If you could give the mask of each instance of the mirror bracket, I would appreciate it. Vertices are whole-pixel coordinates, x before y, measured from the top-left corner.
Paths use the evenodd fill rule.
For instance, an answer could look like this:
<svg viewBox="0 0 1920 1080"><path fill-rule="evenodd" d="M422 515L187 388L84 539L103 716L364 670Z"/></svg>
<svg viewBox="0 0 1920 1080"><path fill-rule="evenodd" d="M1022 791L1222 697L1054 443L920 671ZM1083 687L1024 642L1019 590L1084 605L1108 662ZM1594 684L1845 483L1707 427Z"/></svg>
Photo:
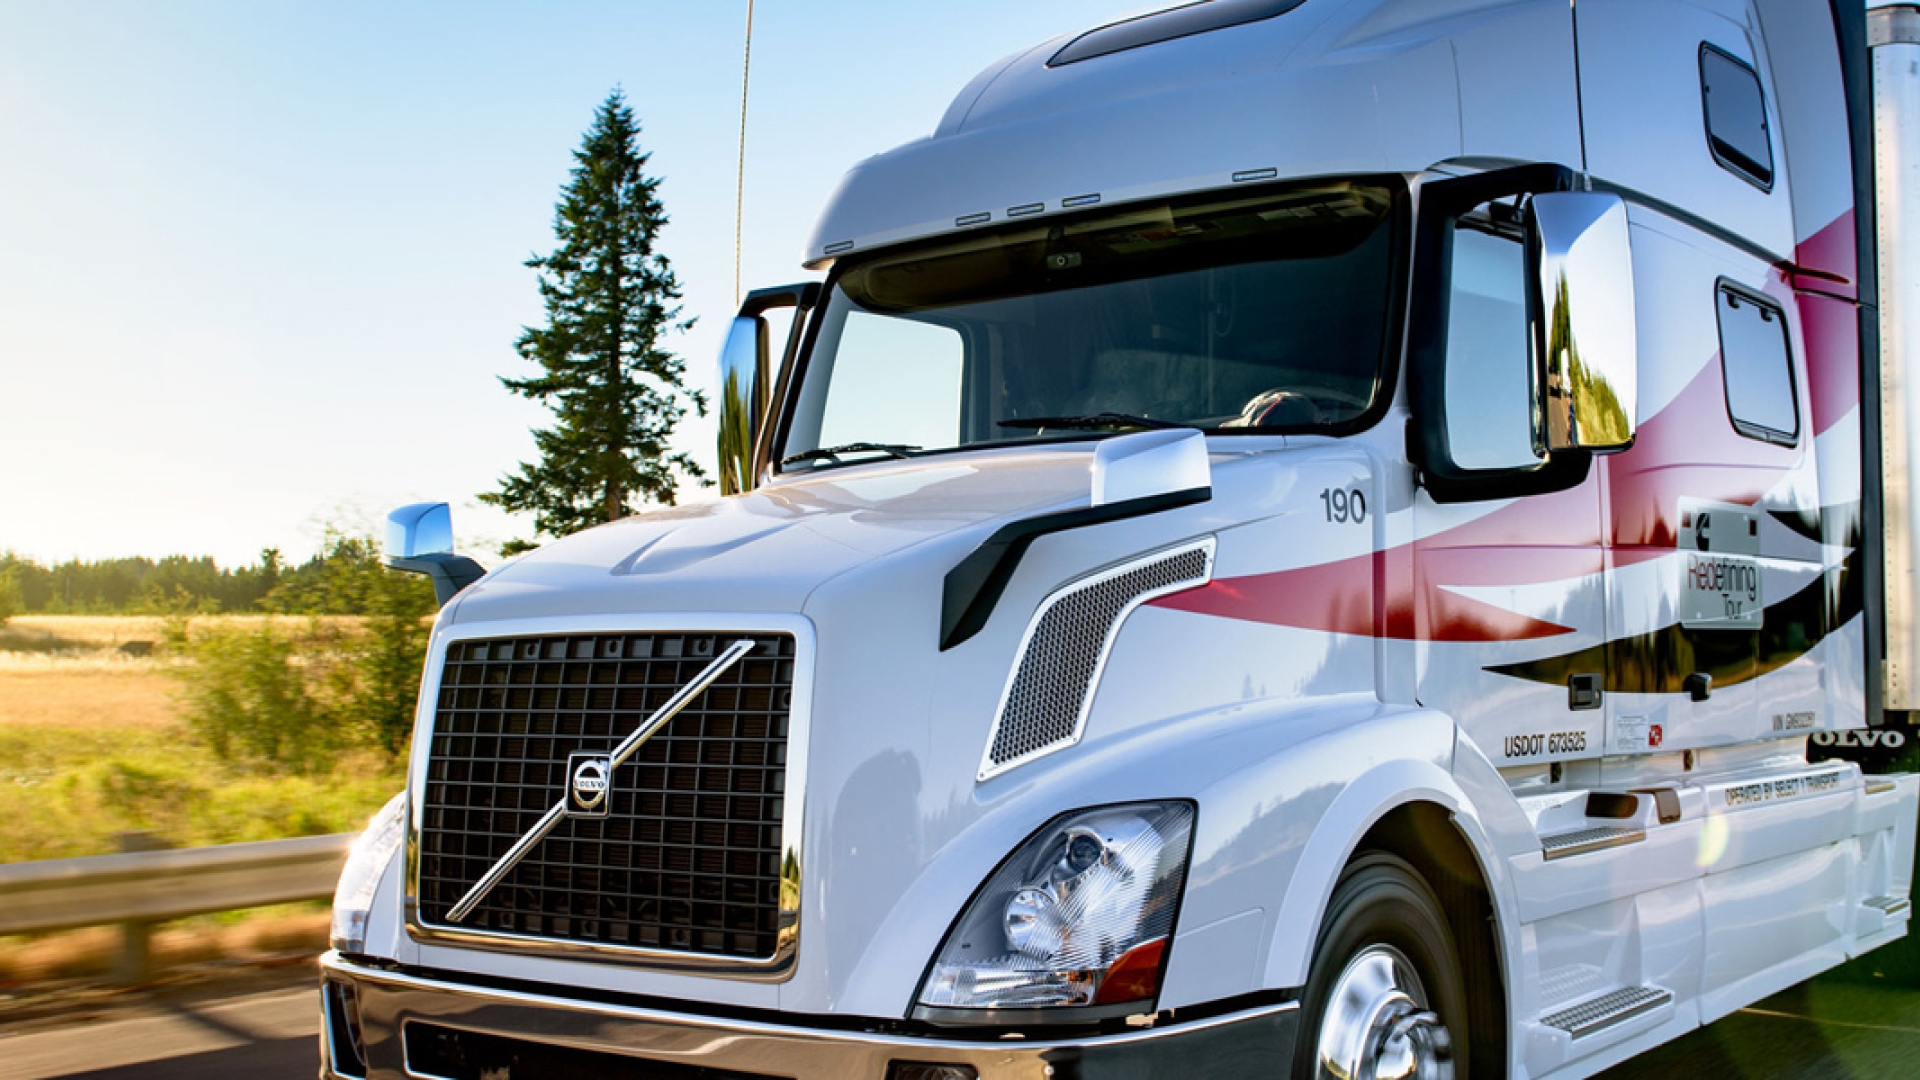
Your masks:
<svg viewBox="0 0 1920 1080"><path fill-rule="evenodd" d="M411 558L387 557L384 563L389 569L427 575L433 585L438 605L443 608L463 589L483 577L486 571L474 560L468 557L449 553L438 553Z"/></svg>
<svg viewBox="0 0 1920 1080"><path fill-rule="evenodd" d="M719 476L722 495L740 494L755 487L768 462L768 419L798 351L808 314L818 302L821 286L815 281L752 291L747 295L723 345L720 360ZM763 315L781 308L795 308L795 315L777 370L771 367L770 332Z"/></svg>

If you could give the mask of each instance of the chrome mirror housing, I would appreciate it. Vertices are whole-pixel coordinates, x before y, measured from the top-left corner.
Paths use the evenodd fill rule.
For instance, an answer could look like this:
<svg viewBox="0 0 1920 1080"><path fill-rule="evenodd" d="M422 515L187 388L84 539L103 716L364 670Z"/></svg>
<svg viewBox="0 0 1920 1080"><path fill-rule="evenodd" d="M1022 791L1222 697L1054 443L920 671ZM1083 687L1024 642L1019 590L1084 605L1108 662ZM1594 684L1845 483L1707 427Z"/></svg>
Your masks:
<svg viewBox="0 0 1920 1080"><path fill-rule="evenodd" d="M450 509L446 502L408 504L393 511L387 517L384 554L388 560L417 558L434 555L451 555L454 549Z"/></svg>
<svg viewBox="0 0 1920 1080"><path fill-rule="evenodd" d="M720 405L718 440L720 483L723 495L739 494L754 487L754 456L766 398L768 354L765 323L758 317L743 315L734 319L722 349L720 360Z"/></svg>
<svg viewBox="0 0 1920 1080"><path fill-rule="evenodd" d="M388 515L384 543L385 564L391 569L427 575L433 582L438 603L442 608L462 589L483 577L485 570L472 559L455 554L449 505L443 502L414 503L394 510Z"/></svg>
<svg viewBox="0 0 1920 1080"><path fill-rule="evenodd" d="M1604 453L1626 449L1634 440L1637 403L1637 346L1631 257L1626 206L1617 195L1580 191L1561 191L1536 194L1529 202L1530 234L1538 294L1537 346L1544 361L1547 448L1551 451L1580 450Z"/></svg>

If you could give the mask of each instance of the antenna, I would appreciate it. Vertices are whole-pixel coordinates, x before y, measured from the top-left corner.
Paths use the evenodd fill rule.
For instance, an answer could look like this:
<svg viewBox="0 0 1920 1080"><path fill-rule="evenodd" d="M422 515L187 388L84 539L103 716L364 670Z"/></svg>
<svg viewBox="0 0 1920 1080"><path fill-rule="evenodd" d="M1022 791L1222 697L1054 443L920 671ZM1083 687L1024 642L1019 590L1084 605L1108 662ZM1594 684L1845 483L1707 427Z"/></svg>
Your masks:
<svg viewBox="0 0 1920 1080"><path fill-rule="evenodd" d="M742 227L744 198L744 172L747 124L748 95L750 70L753 0L748 0L743 61L742 94L736 194L736 218L734 262L734 303L737 308L741 301Z"/></svg>

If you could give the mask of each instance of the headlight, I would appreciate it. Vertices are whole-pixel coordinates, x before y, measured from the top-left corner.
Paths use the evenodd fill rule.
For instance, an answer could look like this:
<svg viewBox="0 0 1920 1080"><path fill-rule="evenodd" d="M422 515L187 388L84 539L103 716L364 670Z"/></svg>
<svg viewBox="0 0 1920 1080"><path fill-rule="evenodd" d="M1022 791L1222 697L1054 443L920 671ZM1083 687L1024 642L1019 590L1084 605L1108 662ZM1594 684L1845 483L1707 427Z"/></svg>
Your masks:
<svg viewBox="0 0 1920 1080"><path fill-rule="evenodd" d="M364 952L369 911L379 883L402 840L407 806L405 791L389 801L370 821L368 827L354 842L338 883L333 903L330 944L336 951L351 954Z"/></svg>
<svg viewBox="0 0 1920 1080"><path fill-rule="evenodd" d="M1185 802L1136 804L1079 811L1055 819L1014 852L990 878L948 934L918 996L921 1006L946 1009L1001 1009L1148 1003L1156 996L1189 858L1193 807Z"/></svg>

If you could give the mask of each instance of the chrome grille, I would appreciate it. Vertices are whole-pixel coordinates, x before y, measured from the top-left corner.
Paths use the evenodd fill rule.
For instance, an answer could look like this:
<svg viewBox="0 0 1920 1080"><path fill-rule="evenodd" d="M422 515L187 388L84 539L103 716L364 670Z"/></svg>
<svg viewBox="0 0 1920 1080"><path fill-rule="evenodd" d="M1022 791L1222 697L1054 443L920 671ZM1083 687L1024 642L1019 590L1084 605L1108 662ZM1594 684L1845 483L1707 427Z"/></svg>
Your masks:
<svg viewBox="0 0 1920 1080"><path fill-rule="evenodd" d="M785 765L795 659L795 640L788 634L607 633L488 639L452 643L445 661L426 771L417 870L417 912L422 923L457 931L752 960L770 959L780 948ZM756 647L640 748L613 776L607 817L567 817L454 927L447 914L478 879L566 793L568 758L577 752L607 753L734 640L751 637Z"/></svg>
<svg viewBox="0 0 1920 1080"><path fill-rule="evenodd" d="M1030 627L998 715L981 772L982 779L1023 760L1076 741L1108 648L1126 613L1150 598L1205 583L1211 577L1212 539L1171 552L1162 552L1067 586L1043 602Z"/></svg>

